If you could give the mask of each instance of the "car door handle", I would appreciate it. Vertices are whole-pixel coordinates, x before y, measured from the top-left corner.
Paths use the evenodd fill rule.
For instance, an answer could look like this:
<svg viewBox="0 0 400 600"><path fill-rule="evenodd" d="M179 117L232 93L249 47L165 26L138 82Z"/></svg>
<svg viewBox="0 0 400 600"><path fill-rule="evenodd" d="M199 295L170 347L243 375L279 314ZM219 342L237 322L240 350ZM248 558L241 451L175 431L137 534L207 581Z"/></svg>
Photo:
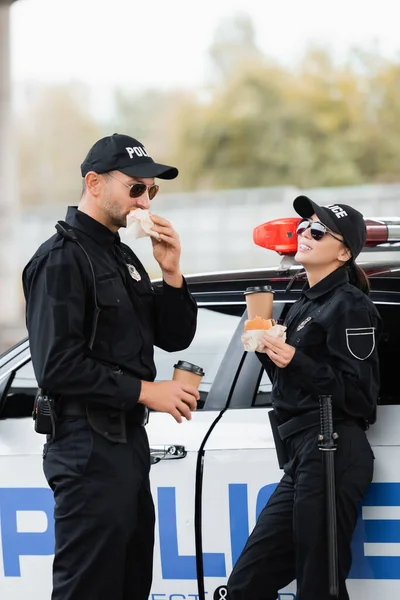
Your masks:
<svg viewBox="0 0 400 600"><path fill-rule="evenodd" d="M155 446L150 448L151 464L156 464L162 460L166 460L181 459L186 457L187 453L184 446L180 445L166 445L162 446Z"/></svg>

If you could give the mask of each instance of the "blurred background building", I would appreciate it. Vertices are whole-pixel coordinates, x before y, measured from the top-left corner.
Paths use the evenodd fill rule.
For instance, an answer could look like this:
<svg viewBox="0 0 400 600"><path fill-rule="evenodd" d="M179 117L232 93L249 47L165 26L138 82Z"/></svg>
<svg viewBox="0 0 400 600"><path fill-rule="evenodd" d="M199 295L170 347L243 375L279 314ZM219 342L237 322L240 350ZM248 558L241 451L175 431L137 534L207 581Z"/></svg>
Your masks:
<svg viewBox="0 0 400 600"><path fill-rule="evenodd" d="M348 202L370 216L400 216L400 66L397 22L391 0L370 7L360 0L337 0L334 11L327 12L317 0L304 0L301 4L251 0L207 0L197 5L178 0L137 5L129 0L114 0L113 4L82 0L60 3L53 0L0 0L0 350L24 335L24 305L20 281L22 268L41 242L54 233L55 221L64 217L67 205L78 204L81 186L79 166L89 147L100 137L116 132L129 133L140 140L158 161L179 166L180 176L172 182L162 182L153 210L171 220L180 234L183 248L182 265L185 273L255 267L277 263L277 256L252 244L253 227L270 219L293 215L291 202L301 189L320 202ZM148 239L132 240L129 231L122 233L155 277L159 276Z"/></svg>
<svg viewBox="0 0 400 600"><path fill-rule="evenodd" d="M253 229L260 224L273 219L296 215L292 206L293 200L301 191L294 187L277 187L273 188L258 188L170 194L160 192L153 204L153 212L165 217L172 222L179 233L182 245L182 267L185 274L214 271L262 267L278 265L281 259L276 253L256 246L253 242ZM400 184L318 188L304 190L314 199L324 204L340 202L347 203L363 211L366 216L400 216ZM22 212L19 229L20 270L42 241L55 233L54 224L65 216L64 206L51 204L29 207ZM158 277L160 273L158 266L152 256L152 247L149 238L134 239L128 229L120 231L122 239L131 246L148 269L151 276ZM365 254L361 256L360 261L369 257Z"/></svg>
<svg viewBox="0 0 400 600"><path fill-rule="evenodd" d="M13 116L11 100L10 51L10 8L13 0L0 0L0 349L13 342L20 331L21 313L21 306L17 281L17 276L20 263L18 259L17 240L17 235L19 207L19 200L17 184L17 147L15 141L15 130L13 126Z"/></svg>

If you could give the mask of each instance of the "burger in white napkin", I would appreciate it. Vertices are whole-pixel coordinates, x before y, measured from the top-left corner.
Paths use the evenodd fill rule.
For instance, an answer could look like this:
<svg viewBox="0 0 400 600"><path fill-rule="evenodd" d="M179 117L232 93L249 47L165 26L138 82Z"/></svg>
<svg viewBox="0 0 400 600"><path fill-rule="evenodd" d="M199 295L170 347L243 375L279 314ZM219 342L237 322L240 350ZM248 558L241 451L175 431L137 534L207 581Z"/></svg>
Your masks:
<svg viewBox="0 0 400 600"><path fill-rule="evenodd" d="M266 320L256 316L254 319L245 321L245 330L241 338L245 350L249 352L256 352L265 353L265 347L260 339L266 334L276 338L280 338L286 341L286 327L279 325L272 319Z"/></svg>
<svg viewBox="0 0 400 600"><path fill-rule="evenodd" d="M129 213L127 217L127 228L132 232L134 237L137 238L143 237L147 235L153 237L159 241L161 239L159 233L153 230L152 228L154 225L153 221L152 221L148 210L137 208Z"/></svg>

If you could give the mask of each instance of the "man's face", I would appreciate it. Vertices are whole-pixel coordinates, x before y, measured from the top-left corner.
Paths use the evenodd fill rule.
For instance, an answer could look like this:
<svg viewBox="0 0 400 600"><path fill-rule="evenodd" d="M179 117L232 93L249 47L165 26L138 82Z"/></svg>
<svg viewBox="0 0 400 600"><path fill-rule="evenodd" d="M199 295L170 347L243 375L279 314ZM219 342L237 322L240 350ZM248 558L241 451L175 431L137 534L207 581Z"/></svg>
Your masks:
<svg viewBox="0 0 400 600"><path fill-rule="evenodd" d="M117 228L126 227L127 214L137 208L146 209L150 209L150 201L147 189L141 196L133 199L130 195L130 186L136 183L142 183L150 187L154 182L154 178L135 178L118 171L114 171L109 174L104 174L105 182L104 193L100 200L100 207L106 216L110 226Z"/></svg>

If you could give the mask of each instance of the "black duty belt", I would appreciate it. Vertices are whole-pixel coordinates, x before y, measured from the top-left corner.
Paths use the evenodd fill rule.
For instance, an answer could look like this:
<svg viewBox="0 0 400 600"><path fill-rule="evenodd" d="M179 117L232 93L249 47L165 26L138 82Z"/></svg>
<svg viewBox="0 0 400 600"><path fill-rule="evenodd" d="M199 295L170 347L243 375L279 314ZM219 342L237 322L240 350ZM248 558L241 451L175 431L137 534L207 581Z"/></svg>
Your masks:
<svg viewBox="0 0 400 600"><path fill-rule="evenodd" d="M84 402L72 399L61 398L58 402L57 409L57 416L63 418L63 417L80 418L87 418L86 405ZM137 404L131 411L126 411L126 422L143 426L147 424L148 420L148 408L141 404ZM111 412L115 414L116 410L104 405L104 412Z"/></svg>
<svg viewBox="0 0 400 600"><path fill-rule="evenodd" d="M283 441L292 435L293 435L311 427L319 425L320 421L319 409L318 411L314 411L303 414L296 417L293 417L288 421L278 426L279 435Z"/></svg>
<svg viewBox="0 0 400 600"><path fill-rule="evenodd" d="M293 435L310 428L320 425L320 415L319 411L312 411L292 418L288 421L278 426L279 435L283 441ZM334 417L334 423L350 423L355 424L365 429L365 423L363 423L361 419L357 419L349 417Z"/></svg>

